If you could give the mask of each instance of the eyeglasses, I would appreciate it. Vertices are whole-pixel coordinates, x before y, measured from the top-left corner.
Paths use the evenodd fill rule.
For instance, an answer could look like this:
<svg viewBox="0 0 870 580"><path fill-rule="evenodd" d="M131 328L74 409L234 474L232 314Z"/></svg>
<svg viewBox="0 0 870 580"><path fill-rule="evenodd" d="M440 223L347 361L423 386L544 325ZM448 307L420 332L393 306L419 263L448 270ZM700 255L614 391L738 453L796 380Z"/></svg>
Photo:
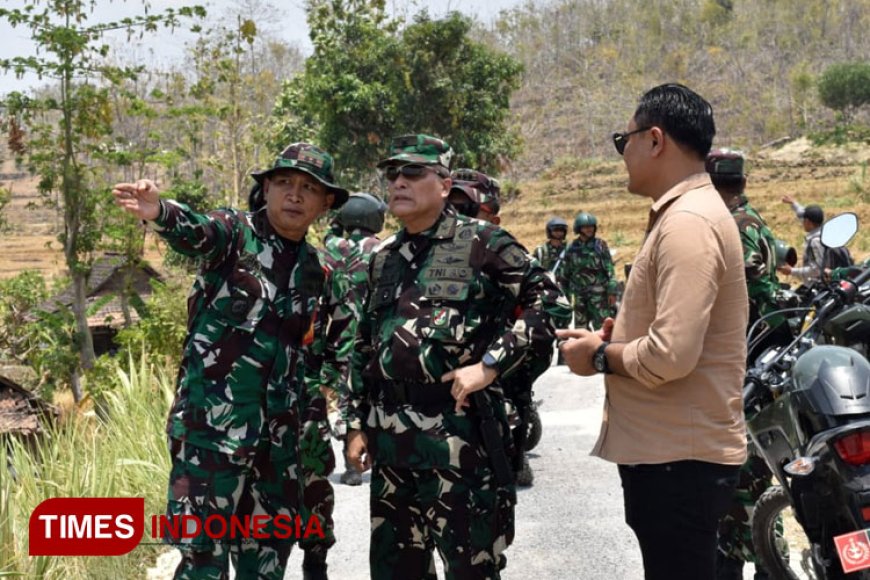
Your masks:
<svg viewBox="0 0 870 580"><path fill-rule="evenodd" d="M634 134L649 130L653 127L644 127L628 132L614 132L612 135L614 145L617 151L620 155L624 155L624 150L628 141L628 137Z"/></svg>
<svg viewBox="0 0 870 580"><path fill-rule="evenodd" d="M384 171L384 175L387 180L391 182L396 180L401 175L411 180L417 180L422 178L429 172L434 172L442 176L437 170L431 167L417 164L406 164L408 165L396 166L387 166Z"/></svg>

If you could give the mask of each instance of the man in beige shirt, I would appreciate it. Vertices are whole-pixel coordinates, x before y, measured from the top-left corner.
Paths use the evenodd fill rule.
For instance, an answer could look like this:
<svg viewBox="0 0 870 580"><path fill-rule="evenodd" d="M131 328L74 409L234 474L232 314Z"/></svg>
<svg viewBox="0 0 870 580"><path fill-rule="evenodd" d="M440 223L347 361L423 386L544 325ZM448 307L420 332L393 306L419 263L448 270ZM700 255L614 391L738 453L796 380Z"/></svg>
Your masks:
<svg viewBox="0 0 870 580"><path fill-rule="evenodd" d="M607 394L601 432L593 454L618 464L623 489L627 523L637 535L643 556L646 579L714 579L717 523L728 507L740 464L746 459L746 442L741 393L745 369L748 304L741 243L735 222L711 182L704 165L715 131L712 108L703 98L680 84L665 84L645 93L625 132L612 136L618 152L624 156L631 193L652 198L646 238L635 260L616 321L608 319L599 331L558 330L559 338L568 340L561 347L570 369L581 376L604 371Z"/></svg>

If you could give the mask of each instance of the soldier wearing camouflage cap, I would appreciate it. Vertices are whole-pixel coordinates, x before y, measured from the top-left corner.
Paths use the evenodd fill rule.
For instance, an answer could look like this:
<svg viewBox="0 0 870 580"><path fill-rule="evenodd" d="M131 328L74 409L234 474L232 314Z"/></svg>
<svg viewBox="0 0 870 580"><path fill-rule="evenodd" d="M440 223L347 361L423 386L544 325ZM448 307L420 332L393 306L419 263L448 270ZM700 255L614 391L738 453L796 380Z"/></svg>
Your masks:
<svg viewBox="0 0 870 580"><path fill-rule="evenodd" d="M449 174L451 149L443 140L423 134L394 138L387 158L379 164L389 185L389 208L404 227L376 248L370 267L370 290L353 355L348 423L348 459L364 470L372 466L370 571L373 580L436 577L429 549L434 544L444 560L447 579L497 578L505 559L501 553L513 539L513 508L516 498L508 458L510 438L500 389L494 379L522 364L526 356L551 352L554 330L545 306L560 299L559 290L510 234L490 224L460 216L445 203L452 184ZM511 308L517 321L508 327L504 316Z"/></svg>
<svg viewBox="0 0 870 580"><path fill-rule="evenodd" d="M614 317L616 312L617 284L612 257L607 243L597 235L597 218L589 212L580 211L575 218L573 230L577 237L566 250L562 272L566 283L566 294L573 303L575 328L585 328L600 329L605 318Z"/></svg>
<svg viewBox="0 0 870 580"><path fill-rule="evenodd" d="M252 175L261 187L252 196L252 205L263 207L254 213L229 209L200 214L175 201L161 199L155 183L149 180L117 184L112 192L121 208L145 221L178 252L200 258L200 270L188 302L188 328L176 392L167 427L172 461L167 510L170 516L194 515L202 522L214 515L229 524L232 518L261 513L271 517L263 539L254 541L213 540L205 534L171 539L183 552L175 578L223 578L229 573L229 552L233 552L236 576L281 579L294 539L280 539L275 527L276 517L312 517L302 501L302 482L315 467L328 475L334 462L328 439L324 442L320 427L325 421L325 404L313 382L329 344L337 341L347 321L332 312L351 290L321 265L315 249L304 240L309 225L327 209L339 207L348 197L347 191L334 183L332 156L312 145L299 143L288 146L270 168Z"/></svg>
<svg viewBox="0 0 870 580"><path fill-rule="evenodd" d="M489 222L499 226L501 219L499 215L500 207L500 184L497 180L479 171L468 169L457 169L451 173L452 185L448 197L448 201L459 214Z"/></svg>
<svg viewBox="0 0 870 580"><path fill-rule="evenodd" d="M777 310L777 294L779 283L776 274L776 240L764 220L749 202L745 194L746 178L744 168L744 153L729 149L713 149L706 155L705 167L714 185L737 223L742 246L746 281L750 306L749 321L750 326L762 316ZM764 460L754 452L754 445L749 440L747 460L741 467L730 510L720 521L718 539L717 564L717 580L731 580L742 579L744 562L755 562L756 578L768 578L767 572L757 558L753 544L750 524L755 503L772 482L772 476ZM781 327L786 341L791 337L783 325L784 317L767 320L769 327ZM764 347L752 350L762 353Z"/></svg>

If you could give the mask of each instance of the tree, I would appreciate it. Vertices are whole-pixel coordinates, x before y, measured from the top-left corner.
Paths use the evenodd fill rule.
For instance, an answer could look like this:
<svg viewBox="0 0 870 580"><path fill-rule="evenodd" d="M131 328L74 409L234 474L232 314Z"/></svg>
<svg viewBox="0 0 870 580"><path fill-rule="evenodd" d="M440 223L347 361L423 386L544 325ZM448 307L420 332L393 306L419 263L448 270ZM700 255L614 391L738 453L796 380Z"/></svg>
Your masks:
<svg viewBox="0 0 870 580"><path fill-rule="evenodd" d="M841 113L844 121L848 122L854 110L870 103L870 61L835 64L826 69L819 79L818 84L819 96L824 105Z"/></svg>
<svg viewBox="0 0 870 580"><path fill-rule="evenodd" d="M344 183L370 187L376 180L372 169L394 134L425 132L443 137L454 147L460 163L493 173L519 152L519 137L507 127L510 94L518 87L521 68L517 61L470 38L473 21L455 12L440 20L433 20L423 11L404 29L386 14L383 0L311 0L307 8L314 53L306 62L305 71L286 84L275 109L280 121L277 142L284 143L311 138L334 155Z"/></svg>
<svg viewBox="0 0 870 580"><path fill-rule="evenodd" d="M83 396L79 382L80 370L92 368L94 360L93 342L88 328L86 306L86 285L93 254L101 237L100 212L95 211L100 198L90 165L94 152L112 132L108 86L136 77L137 68L111 66L105 62L111 48L102 42L103 35L110 31L125 30L131 35L135 30L152 31L159 26L178 26L180 17L204 17L205 12L200 6L169 9L158 15L146 14L108 23L88 24L88 14L95 4L95 0L30 0L20 9L0 9L0 16L12 25L29 28L40 55L0 60L0 67L21 76L29 71L57 82L56 90L45 96L31 96L16 92L9 95L5 103L8 115L29 134L29 139L18 136L18 156L27 159L30 171L40 176L39 190L49 202L56 195L63 214L63 230L60 237L75 296L72 308L76 327L74 345L81 365L72 372L71 383L76 402Z"/></svg>

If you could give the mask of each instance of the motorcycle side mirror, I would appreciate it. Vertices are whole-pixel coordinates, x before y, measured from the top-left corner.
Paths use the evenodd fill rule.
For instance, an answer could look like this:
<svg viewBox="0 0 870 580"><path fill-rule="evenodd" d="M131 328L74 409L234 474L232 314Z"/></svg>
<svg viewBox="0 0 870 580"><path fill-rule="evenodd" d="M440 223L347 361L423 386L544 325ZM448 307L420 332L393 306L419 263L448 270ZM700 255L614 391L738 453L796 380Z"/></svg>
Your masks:
<svg viewBox="0 0 870 580"><path fill-rule="evenodd" d="M858 231L858 219L856 213L848 212L833 217L822 225L821 234L821 241L823 245L829 248L838 248L847 245Z"/></svg>

